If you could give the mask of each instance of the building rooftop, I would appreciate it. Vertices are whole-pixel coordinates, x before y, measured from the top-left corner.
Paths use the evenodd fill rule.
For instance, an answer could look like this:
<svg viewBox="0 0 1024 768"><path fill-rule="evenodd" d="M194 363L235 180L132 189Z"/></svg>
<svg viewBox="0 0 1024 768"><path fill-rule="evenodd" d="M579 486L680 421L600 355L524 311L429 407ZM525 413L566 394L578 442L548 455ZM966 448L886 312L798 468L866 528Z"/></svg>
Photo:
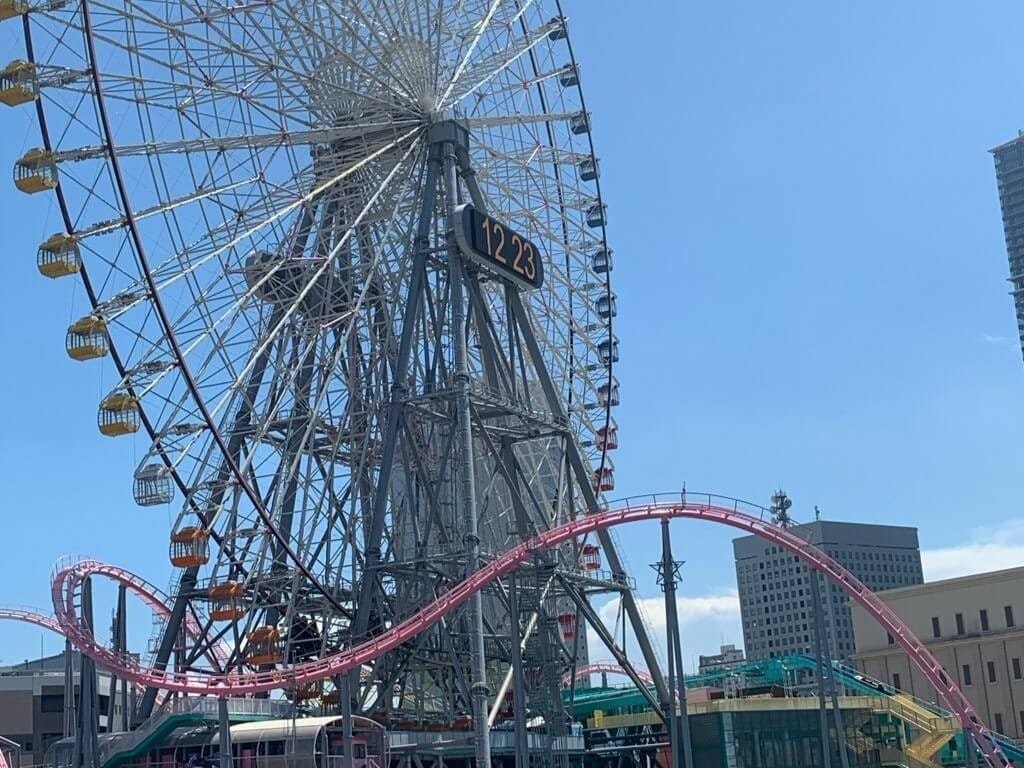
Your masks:
<svg viewBox="0 0 1024 768"><path fill-rule="evenodd" d="M1024 142L1024 131L1019 130L1016 137L997 146L990 149L990 153L995 154L1010 147Z"/></svg>
<svg viewBox="0 0 1024 768"><path fill-rule="evenodd" d="M0 675L7 676L25 676L52 673L64 674L65 664L64 651L57 654L36 659L30 659L13 665L0 666ZM80 658L77 653L72 655L73 672L78 672L80 668Z"/></svg>
<svg viewBox="0 0 1024 768"><path fill-rule="evenodd" d="M884 595L895 597L941 591L945 589L978 585L1002 581L1008 581L1024 579L1024 566L979 573L926 582L921 584L898 587L884 590Z"/></svg>

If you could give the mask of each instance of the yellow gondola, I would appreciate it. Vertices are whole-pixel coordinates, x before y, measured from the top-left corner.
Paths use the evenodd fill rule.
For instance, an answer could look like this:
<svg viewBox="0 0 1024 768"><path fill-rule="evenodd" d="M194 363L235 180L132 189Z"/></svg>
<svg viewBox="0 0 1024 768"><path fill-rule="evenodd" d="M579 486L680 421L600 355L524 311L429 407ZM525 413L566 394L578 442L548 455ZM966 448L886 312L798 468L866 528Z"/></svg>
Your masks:
<svg viewBox="0 0 1024 768"><path fill-rule="evenodd" d="M0 21L6 20L26 13L29 9L29 4L24 0L0 0Z"/></svg>
<svg viewBox="0 0 1024 768"><path fill-rule="evenodd" d="M58 176L57 165L54 154L39 148L30 150L16 162L14 170L14 179L16 188L26 194L32 194L56 188Z"/></svg>
<svg viewBox="0 0 1024 768"><path fill-rule="evenodd" d="M73 359L79 361L94 359L106 356L109 351L106 331L107 327L104 319L97 315L87 315L69 326L66 337L66 352Z"/></svg>
<svg viewBox="0 0 1024 768"><path fill-rule="evenodd" d="M109 395L101 402L98 416L98 425L100 433L106 436L119 436L133 433L138 431L140 423L138 400L126 392L114 392Z"/></svg>
<svg viewBox="0 0 1024 768"><path fill-rule="evenodd" d="M77 238L69 234L59 233L53 235L40 245L37 256L37 266L40 273L48 278L57 278L76 274L81 268L81 258Z"/></svg>
<svg viewBox="0 0 1024 768"><path fill-rule="evenodd" d="M21 60L14 60L0 71L0 102L8 106L17 106L35 100L39 94L35 64Z"/></svg>

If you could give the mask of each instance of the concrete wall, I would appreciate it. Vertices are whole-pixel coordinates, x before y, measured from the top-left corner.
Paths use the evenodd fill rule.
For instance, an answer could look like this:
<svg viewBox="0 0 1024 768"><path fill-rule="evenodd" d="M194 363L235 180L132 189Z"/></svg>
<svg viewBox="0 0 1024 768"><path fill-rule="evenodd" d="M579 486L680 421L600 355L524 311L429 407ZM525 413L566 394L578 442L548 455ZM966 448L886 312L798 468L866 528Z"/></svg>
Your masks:
<svg viewBox="0 0 1024 768"><path fill-rule="evenodd" d="M927 646L965 693L988 726L1015 738L1024 738L1024 567L886 591L878 594ZM886 633L858 605L853 611L857 666L867 674L895 685L927 701L938 701L935 691L916 670L911 670L908 658L899 647L890 643ZM981 610L987 611L988 629L982 629ZM1007 627L1006 606L1012 611L1012 625ZM933 619L938 620L939 636L935 636ZM962 632L957 622L957 613L961 616Z"/></svg>

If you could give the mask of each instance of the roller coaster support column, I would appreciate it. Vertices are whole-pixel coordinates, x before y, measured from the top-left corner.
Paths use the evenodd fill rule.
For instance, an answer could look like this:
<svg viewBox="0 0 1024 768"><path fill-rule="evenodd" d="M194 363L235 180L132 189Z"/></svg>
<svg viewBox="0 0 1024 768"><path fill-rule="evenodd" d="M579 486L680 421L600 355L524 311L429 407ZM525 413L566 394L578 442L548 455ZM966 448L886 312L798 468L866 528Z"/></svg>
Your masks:
<svg viewBox="0 0 1024 768"><path fill-rule="evenodd" d="M448 232L448 261L450 296L451 328L453 347L455 406L457 423L458 471L461 495L461 510L464 528L464 544L467 578L479 569L480 555L475 490L474 456L469 395L469 371L462 255L455 239L457 196L457 162L455 136L444 142L444 185ZM469 600L468 620L470 636L470 650L475 751L477 768L490 768L490 747L487 700L488 695L484 638L482 595L477 590ZM453 134L458 131L451 123Z"/></svg>
<svg viewBox="0 0 1024 768"><path fill-rule="evenodd" d="M92 658L83 653L80 654L79 699L78 720L75 747L75 752L72 768L99 768L98 755L98 695L95 663ZM87 578L82 585L82 617L85 627L91 635L94 631L91 578Z"/></svg>
<svg viewBox="0 0 1024 768"><path fill-rule="evenodd" d="M514 571L509 578L509 605L511 618L512 642L513 700L515 761L516 768L529 768L528 739L526 716L526 695L522 659L522 638L520 628L520 620L517 577Z"/></svg>
<svg viewBox="0 0 1024 768"><path fill-rule="evenodd" d="M118 590L118 608L119 650L124 654L128 654L127 635L127 586L121 583ZM128 731L130 718L129 699L129 687L134 688L127 679L123 679L121 691L121 731ZM114 727L110 726L107 730L112 731Z"/></svg>
<svg viewBox="0 0 1024 768"><path fill-rule="evenodd" d="M831 636L831 643L827 642L824 647L824 660L829 676L829 687L837 738L837 745L841 762L841 768L850 768L845 728L839 700L839 691L835 671L832 660L838 658L837 627L833 611L833 602L828 594L831 590L829 584L826 580L820 579L825 587L826 604L825 615L829 617L832 629ZM814 579L818 579L817 572Z"/></svg>
<svg viewBox="0 0 1024 768"><path fill-rule="evenodd" d="M694 768L686 698L686 691L676 599L676 577L683 562L674 560L672 556L669 520L664 518L661 522L662 532L662 560L657 566L665 597L668 649L669 653L668 666L670 705L667 713L674 768Z"/></svg>
<svg viewBox="0 0 1024 768"><path fill-rule="evenodd" d="M342 763L342 768L353 768L353 754L354 750L353 731L352 704L351 678L348 674L339 677L339 691L342 719L344 753Z"/></svg>
<svg viewBox="0 0 1024 768"><path fill-rule="evenodd" d="M77 730L77 711L75 703L74 666L74 659L76 652L70 641L65 640L64 673L64 713L63 734L64 738L70 738L76 736Z"/></svg>
<svg viewBox="0 0 1024 768"><path fill-rule="evenodd" d="M817 681L817 692L819 703L819 719L821 735L822 761L823 768L831 768L831 755L826 701L824 663L823 659L826 654L825 648L824 621L820 593L820 584L817 571L809 568L810 578L810 587L814 617L815 656L818 663L815 670Z"/></svg>
<svg viewBox="0 0 1024 768"><path fill-rule="evenodd" d="M113 649L117 652L123 654L127 653L126 622L126 597L127 589L125 585L121 584L118 589L118 595L112 631L113 637ZM107 729L109 733L115 730L115 712L118 699L118 676L111 671L108 697L107 720ZM121 688L121 718L120 731L128 731L128 680L123 680Z"/></svg>
<svg viewBox="0 0 1024 768"><path fill-rule="evenodd" d="M218 699L218 719L219 723L218 727L220 759L220 768L231 768L232 764L232 749L227 699L223 697Z"/></svg>
<svg viewBox="0 0 1024 768"><path fill-rule="evenodd" d="M963 734L965 758L965 766L968 768L978 768L977 749L972 734L967 729L963 729Z"/></svg>

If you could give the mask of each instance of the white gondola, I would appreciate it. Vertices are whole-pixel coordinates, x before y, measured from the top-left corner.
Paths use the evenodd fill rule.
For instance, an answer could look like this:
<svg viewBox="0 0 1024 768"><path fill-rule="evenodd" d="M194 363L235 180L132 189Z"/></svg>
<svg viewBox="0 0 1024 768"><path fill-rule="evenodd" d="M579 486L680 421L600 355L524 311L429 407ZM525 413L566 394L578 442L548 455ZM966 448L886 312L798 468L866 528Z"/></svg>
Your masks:
<svg viewBox="0 0 1024 768"><path fill-rule="evenodd" d="M579 172L580 179L584 181L595 181L599 176L599 161L591 157L580 161L577 165Z"/></svg>
<svg viewBox="0 0 1024 768"><path fill-rule="evenodd" d="M598 344L598 353L603 364L619 362L619 347L617 339L605 339Z"/></svg>
<svg viewBox="0 0 1024 768"><path fill-rule="evenodd" d="M590 133L590 121L589 112L581 111L570 117L570 129L574 134L579 135Z"/></svg>
<svg viewBox="0 0 1024 768"><path fill-rule="evenodd" d="M614 378L611 382L605 383L598 387L598 401L601 406L618 406L620 402L619 384Z"/></svg>
<svg viewBox="0 0 1024 768"><path fill-rule="evenodd" d="M575 64L566 64L560 71L558 80L563 87L573 87L579 85L578 69Z"/></svg>
<svg viewBox="0 0 1024 768"><path fill-rule="evenodd" d="M552 40L557 40L566 39L568 35L567 31L566 20L564 17L554 17L548 23L553 27L547 36Z"/></svg>
<svg viewBox="0 0 1024 768"><path fill-rule="evenodd" d="M133 496L137 504L141 506L155 506L168 503L173 499L174 493L171 478L171 471L162 463L153 463L137 468L134 479Z"/></svg>
<svg viewBox="0 0 1024 768"><path fill-rule="evenodd" d="M607 205L596 201L588 207L586 214L586 223L593 228L601 227L607 224Z"/></svg>
<svg viewBox="0 0 1024 768"><path fill-rule="evenodd" d="M613 268L612 259L612 250L608 248L601 248L591 256L591 263L593 271L598 274L605 274L611 272Z"/></svg>
<svg viewBox="0 0 1024 768"><path fill-rule="evenodd" d="M595 303L597 314L604 319L608 319L617 316L617 301L614 293L609 296L608 294L600 294L597 298Z"/></svg>

